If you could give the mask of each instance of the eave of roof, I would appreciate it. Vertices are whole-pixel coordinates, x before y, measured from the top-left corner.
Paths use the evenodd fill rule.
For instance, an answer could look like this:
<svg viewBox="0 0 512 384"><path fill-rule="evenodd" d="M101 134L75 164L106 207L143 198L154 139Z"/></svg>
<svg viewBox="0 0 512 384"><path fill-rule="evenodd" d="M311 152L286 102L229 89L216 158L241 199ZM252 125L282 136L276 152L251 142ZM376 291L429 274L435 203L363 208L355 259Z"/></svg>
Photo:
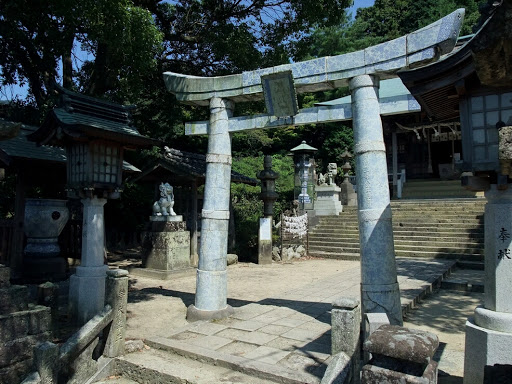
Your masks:
<svg viewBox="0 0 512 384"><path fill-rule="evenodd" d="M142 169L141 173L132 178L130 181L134 182L142 180L147 177L158 169L164 169L170 173L173 173L180 176L189 177L196 179L204 180L206 176L206 156L201 154L193 153L165 147L167 148L165 153ZM258 185L258 179L248 177L232 170L231 173L231 181L237 183L242 183L250 185Z"/></svg>

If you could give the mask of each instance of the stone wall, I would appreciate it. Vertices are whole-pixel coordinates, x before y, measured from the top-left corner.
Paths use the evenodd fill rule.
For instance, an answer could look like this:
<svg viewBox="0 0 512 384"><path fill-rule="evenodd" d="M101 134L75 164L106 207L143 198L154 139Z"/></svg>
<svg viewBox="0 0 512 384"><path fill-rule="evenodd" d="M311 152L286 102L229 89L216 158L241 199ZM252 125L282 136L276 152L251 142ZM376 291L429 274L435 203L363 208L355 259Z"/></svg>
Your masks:
<svg viewBox="0 0 512 384"><path fill-rule="evenodd" d="M33 348L39 343L50 339L51 319L51 310L47 307L28 304L28 289L24 286L10 285L10 268L0 265L0 383L19 383L33 369Z"/></svg>

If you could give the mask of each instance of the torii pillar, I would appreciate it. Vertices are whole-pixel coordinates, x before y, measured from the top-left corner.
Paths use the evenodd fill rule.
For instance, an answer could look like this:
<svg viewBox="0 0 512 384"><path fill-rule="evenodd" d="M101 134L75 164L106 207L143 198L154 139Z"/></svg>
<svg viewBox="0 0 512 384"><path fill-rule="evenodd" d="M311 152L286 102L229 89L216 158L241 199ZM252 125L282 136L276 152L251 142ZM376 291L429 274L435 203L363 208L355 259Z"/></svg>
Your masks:
<svg viewBox="0 0 512 384"><path fill-rule="evenodd" d="M341 121L353 119L357 171L361 254L361 293L364 312L385 312L392 324L402 324L402 319L393 240L386 160L378 96L379 76L395 77L398 70L431 62L454 48L463 21L464 9L459 9L442 19L408 35L356 52L218 77L200 77L168 72L163 75L168 91L175 94L178 100L194 105L211 107L210 121L186 123L186 134L208 134L209 138L204 206L195 305L189 307L187 318L191 320L227 317L233 311L227 304L227 282L226 267L231 158L230 133L249 129L274 128ZM231 118L233 103L271 98L277 102L295 98L295 93L332 90L346 85L350 87L353 103L309 108L287 114L280 114L272 109L272 103L267 103L268 114Z"/></svg>
<svg viewBox="0 0 512 384"><path fill-rule="evenodd" d="M352 96L352 108L356 163L358 211L361 260L361 299L363 313L386 313L391 324L399 325L403 324L399 289L396 266L393 236L386 156L378 96L379 78L369 75L362 75L353 78L348 82Z"/></svg>
<svg viewBox="0 0 512 384"><path fill-rule="evenodd" d="M208 152L206 156L206 176L202 214L200 247L196 281L196 289L195 304L189 306L186 318L190 321L218 319L227 317L234 312L232 307L227 304L227 250L229 218L231 165L231 141L228 120L232 115L234 104L230 100L213 97L210 101L210 120L208 136Z"/></svg>

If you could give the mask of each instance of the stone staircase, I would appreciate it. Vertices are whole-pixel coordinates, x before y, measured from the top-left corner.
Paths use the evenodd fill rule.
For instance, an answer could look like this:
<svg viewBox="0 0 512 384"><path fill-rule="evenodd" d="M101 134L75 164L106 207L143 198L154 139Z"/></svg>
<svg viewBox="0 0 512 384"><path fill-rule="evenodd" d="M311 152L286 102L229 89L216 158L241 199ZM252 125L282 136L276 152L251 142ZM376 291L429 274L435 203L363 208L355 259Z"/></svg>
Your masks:
<svg viewBox="0 0 512 384"><path fill-rule="evenodd" d="M482 261L484 257L484 199L446 199L442 200L405 200L391 202L395 251L396 256L409 257L442 258L454 258L463 260ZM312 230L309 235L309 256L350 260L358 260L360 251L357 214L357 209L353 207L344 207L344 211L338 216L325 216L319 218L319 222Z"/></svg>
<svg viewBox="0 0 512 384"><path fill-rule="evenodd" d="M483 192L475 192L469 191L463 188L460 180L440 180L436 179L428 180L416 180L407 180L403 187L402 194L402 199L434 199L457 198L468 198L483 197Z"/></svg>

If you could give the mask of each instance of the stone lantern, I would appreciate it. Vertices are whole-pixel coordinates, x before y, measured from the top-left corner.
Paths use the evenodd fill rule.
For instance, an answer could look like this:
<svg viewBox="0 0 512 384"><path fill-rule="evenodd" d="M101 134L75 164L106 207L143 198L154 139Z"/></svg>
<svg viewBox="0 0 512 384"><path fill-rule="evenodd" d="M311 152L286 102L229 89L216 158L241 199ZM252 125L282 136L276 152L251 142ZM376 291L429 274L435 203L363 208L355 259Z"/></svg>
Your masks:
<svg viewBox="0 0 512 384"><path fill-rule="evenodd" d="M257 174L257 178L261 180L261 192L259 196L264 202L264 217L260 219L259 225L258 246L258 264L270 264L272 261L272 225L273 205L279 196L275 191L275 180L280 176L272 170L272 158L270 155L266 155L264 159L264 169Z"/></svg>
<svg viewBox="0 0 512 384"><path fill-rule="evenodd" d="M67 152L67 189L69 197L82 199L83 209L82 248L81 265L76 268L76 273L71 276L69 297L70 311L79 323L85 323L103 308L105 291L105 278L108 267L105 263L104 239L104 205L108 198L119 198L121 190L123 155L125 149L133 149L158 145L158 141L143 136L134 128L131 116L132 106L124 106L71 92L63 88L55 86L60 95L58 104L48 115L40 128L27 138L35 142L39 145L49 145L65 147Z"/></svg>
<svg viewBox="0 0 512 384"><path fill-rule="evenodd" d="M340 186L341 190L340 194L340 198L342 205L347 206L357 206L357 196L355 192L352 184L349 179L349 172L352 168L350 164L350 160L353 156L346 147L344 151L340 156L344 163L342 167L344 179Z"/></svg>
<svg viewBox="0 0 512 384"><path fill-rule="evenodd" d="M273 204L278 199L278 195L275 191L275 181L279 176L279 174L272 170L272 158L269 154L264 157L264 169L257 174L257 178L261 180L261 192L259 196L264 203L264 217L273 216Z"/></svg>
<svg viewBox="0 0 512 384"><path fill-rule="evenodd" d="M350 160L353 156L348 150L346 147L343 153L342 153L340 157L343 159L344 163L344 164L341 168L343 171L343 177L346 179L348 179L349 174L348 174L352 167L351 166L349 162Z"/></svg>
<svg viewBox="0 0 512 384"><path fill-rule="evenodd" d="M317 149L306 144L306 141L302 141L300 145L290 150L292 153L294 158L295 174L295 197L299 202L299 207L304 210L314 208L313 199L315 191L314 168L314 154L317 150Z"/></svg>

